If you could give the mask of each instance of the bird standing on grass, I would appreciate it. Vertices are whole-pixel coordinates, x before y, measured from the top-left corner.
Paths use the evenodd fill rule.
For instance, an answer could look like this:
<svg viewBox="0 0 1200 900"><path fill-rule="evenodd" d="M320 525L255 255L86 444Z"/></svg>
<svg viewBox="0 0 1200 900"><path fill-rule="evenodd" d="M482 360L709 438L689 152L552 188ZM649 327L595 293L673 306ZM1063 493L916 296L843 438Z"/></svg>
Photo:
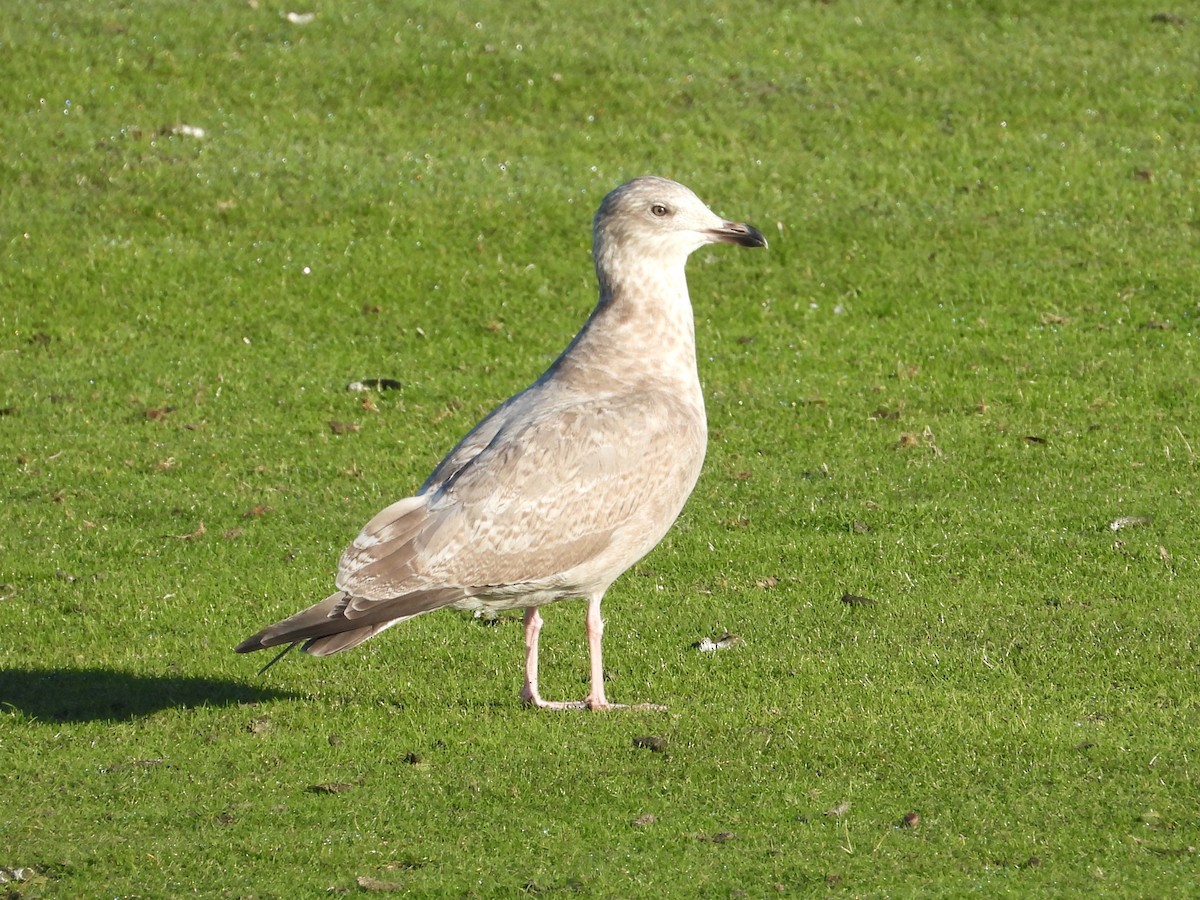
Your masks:
<svg viewBox="0 0 1200 900"><path fill-rule="evenodd" d="M529 387L497 407L457 444L414 496L397 501L370 520L340 558L335 594L251 636L235 649L244 653L286 643L320 657L346 650L406 619L444 606L466 611L524 608L525 678L520 698L529 705L553 709L609 709L603 678L601 600L613 581L655 547L678 516L699 475L706 448L706 417L696 363L693 317L684 267L690 253L712 242L764 248L768 242L756 228L716 217L690 189L664 178L647 176L623 184L605 197L595 218L593 251L600 298L588 321L550 368ZM586 632L590 657L590 691L583 701L545 702L538 691L539 606L565 598L587 599Z"/></svg>

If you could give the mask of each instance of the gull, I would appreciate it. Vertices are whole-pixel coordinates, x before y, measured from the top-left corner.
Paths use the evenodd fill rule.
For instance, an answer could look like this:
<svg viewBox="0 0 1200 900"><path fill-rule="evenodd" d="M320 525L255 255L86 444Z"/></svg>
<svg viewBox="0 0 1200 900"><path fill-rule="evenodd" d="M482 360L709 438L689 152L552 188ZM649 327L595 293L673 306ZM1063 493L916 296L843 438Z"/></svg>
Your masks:
<svg viewBox="0 0 1200 900"><path fill-rule="evenodd" d="M276 660L299 643L309 655L325 656L349 649L402 621L438 608L491 612L524 608L525 675L520 697L529 706L550 709L611 709L603 681L601 600L612 583L658 544L680 513L699 476L707 444L706 413L697 369L693 316L685 274L687 257L705 244L724 243L766 248L767 240L755 227L717 217L688 187L664 178L644 175L617 187L603 199L593 224L593 254L600 295L592 314L565 350L535 382L494 409L452 449L413 496L398 500L371 519L341 556L333 595L254 634L235 648L241 653L287 644ZM543 623L540 606L569 597L587 600L585 623L590 662L590 690L583 701L545 701L538 689L538 640Z"/></svg>

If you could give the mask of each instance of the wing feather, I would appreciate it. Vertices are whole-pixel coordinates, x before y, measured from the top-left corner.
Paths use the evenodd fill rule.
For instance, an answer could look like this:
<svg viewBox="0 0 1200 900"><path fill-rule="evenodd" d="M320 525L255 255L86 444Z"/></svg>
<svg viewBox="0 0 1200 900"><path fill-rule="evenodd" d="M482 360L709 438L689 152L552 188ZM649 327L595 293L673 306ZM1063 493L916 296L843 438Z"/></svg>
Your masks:
<svg viewBox="0 0 1200 900"><path fill-rule="evenodd" d="M656 393L581 402L499 427L486 445L430 492L400 501L373 519L342 557L337 585L361 603L394 600L408 592L457 587L469 595L514 585L553 584L555 580L603 556L617 539L639 550L636 556L611 560L609 581L653 546L672 523L693 485L703 457L704 423L693 407L669 395Z"/></svg>

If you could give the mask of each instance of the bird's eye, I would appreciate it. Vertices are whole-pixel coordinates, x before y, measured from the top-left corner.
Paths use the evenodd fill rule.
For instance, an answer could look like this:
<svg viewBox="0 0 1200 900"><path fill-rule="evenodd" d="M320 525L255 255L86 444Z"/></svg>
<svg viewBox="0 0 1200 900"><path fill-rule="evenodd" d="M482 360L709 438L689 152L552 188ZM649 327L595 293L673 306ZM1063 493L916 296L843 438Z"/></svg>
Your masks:
<svg viewBox="0 0 1200 900"><path fill-rule="evenodd" d="M652 205L651 210L652 214L657 217L663 217L667 215L669 211L665 205L660 203Z"/></svg>

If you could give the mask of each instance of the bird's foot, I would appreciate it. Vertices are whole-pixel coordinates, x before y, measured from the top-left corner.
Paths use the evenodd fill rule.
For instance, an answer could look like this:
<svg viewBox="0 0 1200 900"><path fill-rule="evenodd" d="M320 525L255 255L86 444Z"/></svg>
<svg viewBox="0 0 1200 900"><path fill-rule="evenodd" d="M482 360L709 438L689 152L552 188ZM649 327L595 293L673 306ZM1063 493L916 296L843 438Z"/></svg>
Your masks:
<svg viewBox="0 0 1200 900"><path fill-rule="evenodd" d="M548 701L539 699L535 701L529 702L527 704L540 709L555 710L585 710L589 708L585 701Z"/></svg>
<svg viewBox="0 0 1200 900"><path fill-rule="evenodd" d="M651 703L631 704L610 703L605 697L595 698L590 696L582 700L574 701L545 701L539 695L531 693L527 690L522 690L521 699L525 705L540 709L557 710L581 710L602 711L624 709L639 711L667 711L667 706Z"/></svg>
<svg viewBox="0 0 1200 900"><path fill-rule="evenodd" d="M605 695L601 693L598 698L594 694L590 694L583 702L589 710L605 710L616 709L640 711L656 711L663 712L667 711L667 706L651 703L628 704L612 703L608 701Z"/></svg>
<svg viewBox="0 0 1200 900"><path fill-rule="evenodd" d="M532 708L555 710L581 710L588 709L587 701L547 701L541 698L540 694L535 689L531 689L527 684L521 691L520 698L523 704Z"/></svg>

